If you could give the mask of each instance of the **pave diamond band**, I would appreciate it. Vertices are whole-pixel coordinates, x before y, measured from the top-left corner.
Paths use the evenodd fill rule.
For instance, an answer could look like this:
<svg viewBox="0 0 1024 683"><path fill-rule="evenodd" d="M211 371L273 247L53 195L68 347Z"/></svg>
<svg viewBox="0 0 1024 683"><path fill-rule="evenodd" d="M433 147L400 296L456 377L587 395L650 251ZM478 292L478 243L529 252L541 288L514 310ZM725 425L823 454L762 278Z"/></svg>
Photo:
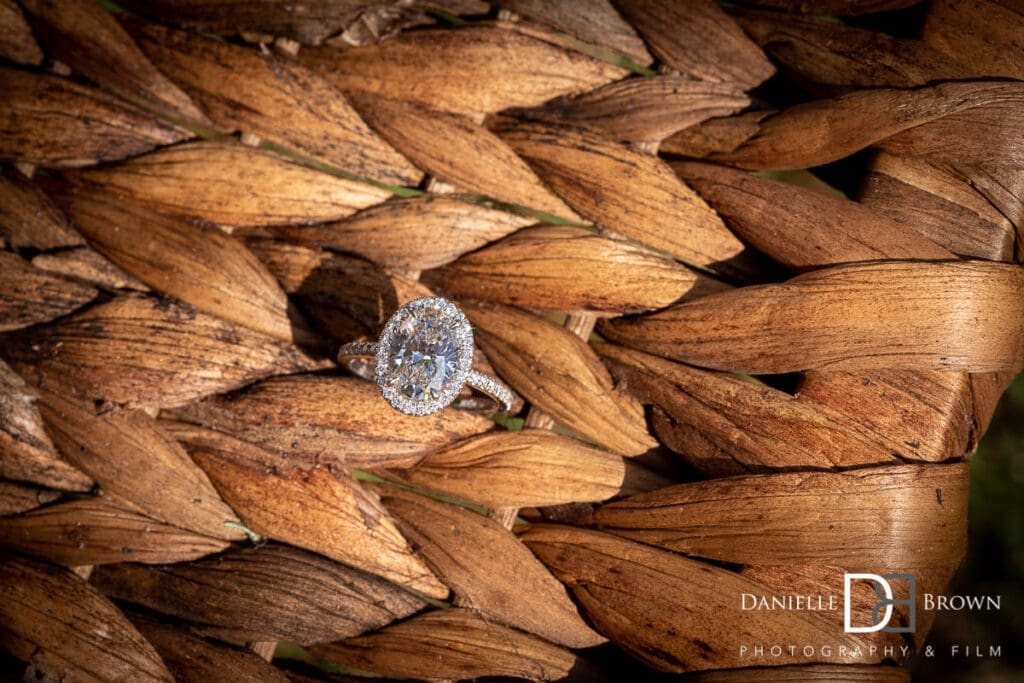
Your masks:
<svg viewBox="0 0 1024 683"><path fill-rule="evenodd" d="M338 360L346 363L353 372L363 378L372 381L376 379L372 360L377 354L378 344L374 342L353 342L343 345L339 351ZM490 376L475 370L470 369L465 384L476 389L487 396L499 405L500 409L507 411L513 407L514 396L510 389L501 382ZM485 407L473 399L457 400L451 402L457 407L463 407L476 409Z"/></svg>
<svg viewBox="0 0 1024 683"><path fill-rule="evenodd" d="M482 408L480 399L457 399L464 385L475 388L498 404L502 410L510 410L513 403L512 391L497 379L472 369L474 345L471 326L462 311L450 301L441 297L425 297L408 302L396 311L387 322L378 342L352 342L344 344L339 351L337 359L365 379L375 380L385 399L396 409L410 415L430 414L452 404L462 407Z"/></svg>
<svg viewBox="0 0 1024 683"><path fill-rule="evenodd" d="M514 400L514 396L512 392L508 387L498 380L490 376L475 370L471 369L467 378L466 384L495 400L503 411L511 411Z"/></svg>

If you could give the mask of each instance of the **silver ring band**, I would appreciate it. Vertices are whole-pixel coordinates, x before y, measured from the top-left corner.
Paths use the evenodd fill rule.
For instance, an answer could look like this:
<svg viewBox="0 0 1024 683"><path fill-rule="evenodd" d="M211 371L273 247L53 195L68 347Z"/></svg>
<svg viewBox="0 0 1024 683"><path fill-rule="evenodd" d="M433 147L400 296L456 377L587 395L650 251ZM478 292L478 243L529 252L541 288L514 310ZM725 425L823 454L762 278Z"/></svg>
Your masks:
<svg viewBox="0 0 1024 683"><path fill-rule="evenodd" d="M472 328L464 313L452 302L441 297L426 297L407 302L394 313L385 326L378 342L358 341L343 344L336 357L358 376L376 382L383 396L396 410L411 415L427 415L450 405L473 409L483 409L496 404L501 410L511 411L515 398L511 390L496 378L472 369L474 350ZM477 390L488 398L459 396L466 385Z"/></svg>
<svg viewBox="0 0 1024 683"><path fill-rule="evenodd" d="M350 342L341 346L338 353L338 361L344 363L355 374L369 381L376 381L374 362L379 346L377 342ZM512 410L515 396L508 387L492 376L470 369L465 384L486 395L504 411ZM482 409L487 406L471 398L457 399L452 405L467 409Z"/></svg>

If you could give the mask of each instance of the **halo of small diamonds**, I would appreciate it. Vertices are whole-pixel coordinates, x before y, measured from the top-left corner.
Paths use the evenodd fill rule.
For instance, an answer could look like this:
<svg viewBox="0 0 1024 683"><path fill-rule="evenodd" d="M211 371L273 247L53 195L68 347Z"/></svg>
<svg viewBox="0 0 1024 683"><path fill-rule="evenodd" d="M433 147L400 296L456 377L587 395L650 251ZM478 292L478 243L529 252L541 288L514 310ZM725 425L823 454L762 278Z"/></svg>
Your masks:
<svg viewBox="0 0 1024 683"><path fill-rule="evenodd" d="M375 358L376 381L385 399L397 410L410 415L424 415L436 412L452 403L463 387L471 370L474 350L472 328L464 313L453 303L441 297L423 297L406 303L393 314L386 325L378 343Z"/></svg>

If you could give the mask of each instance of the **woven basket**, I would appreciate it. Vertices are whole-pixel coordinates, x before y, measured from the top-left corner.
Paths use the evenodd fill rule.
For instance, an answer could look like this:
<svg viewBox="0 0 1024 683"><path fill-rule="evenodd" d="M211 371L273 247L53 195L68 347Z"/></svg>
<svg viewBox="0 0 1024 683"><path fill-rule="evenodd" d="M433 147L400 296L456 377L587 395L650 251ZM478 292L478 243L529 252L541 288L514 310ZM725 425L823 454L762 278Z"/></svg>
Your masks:
<svg viewBox="0 0 1024 683"><path fill-rule="evenodd" d="M863 581L843 592L846 572L913 575L893 585L898 599L942 593L966 551L967 464L1024 355L1024 277L1020 231L1024 218L1024 7L1009 0L830 0L820 3L774 0L723 8L707 0L307 0L299 2L0 0L0 161L0 358L0 644L27 678L65 681L395 679L643 680L660 670L700 681L906 681L904 663L923 646L935 613L898 605L889 623L911 632L846 632L841 605L870 614L876 593ZM400 304L433 291L459 302L475 328L477 369L501 376L518 395L510 415L448 408L427 417L404 416L333 360L340 343L375 337ZM840 596L832 609L745 610L743 597Z"/></svg>

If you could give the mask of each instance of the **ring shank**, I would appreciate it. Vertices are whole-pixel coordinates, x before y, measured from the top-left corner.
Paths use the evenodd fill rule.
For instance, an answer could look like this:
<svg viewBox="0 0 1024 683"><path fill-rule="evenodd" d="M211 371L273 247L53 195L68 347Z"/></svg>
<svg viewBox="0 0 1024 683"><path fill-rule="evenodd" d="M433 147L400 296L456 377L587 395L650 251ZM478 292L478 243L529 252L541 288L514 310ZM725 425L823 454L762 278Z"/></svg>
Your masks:
<svg viewBox="0 0 1024 683"><path fill-rule="evenodd" d="M375 362L378 346L377 342L349 342L341 346L338 353L337 360L342 363L358 376L369 381L375 380ZM497 379L472 368L468 374L465 384L475 389L486 396L502 410L507 411L512 409L514 398L512 391ZM482 409L486 407L479 399L457 399L452 405L469 409Z"/></svg>

